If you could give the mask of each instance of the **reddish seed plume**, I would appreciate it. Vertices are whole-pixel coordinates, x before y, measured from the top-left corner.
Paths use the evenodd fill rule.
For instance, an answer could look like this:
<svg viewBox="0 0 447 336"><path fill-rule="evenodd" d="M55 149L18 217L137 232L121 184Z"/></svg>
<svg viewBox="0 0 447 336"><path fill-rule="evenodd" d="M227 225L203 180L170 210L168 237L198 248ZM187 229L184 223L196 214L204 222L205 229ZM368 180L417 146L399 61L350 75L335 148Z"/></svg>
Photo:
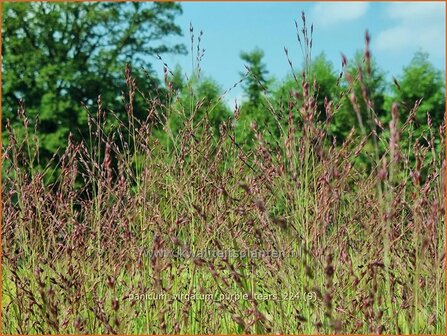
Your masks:
<svg viewBox="0 0 447 336"><path fill-rule="evenodd" d="M341 54L342 60L342 67L345 67L347 64L348 63L347 58L344 54Z"/></svg>

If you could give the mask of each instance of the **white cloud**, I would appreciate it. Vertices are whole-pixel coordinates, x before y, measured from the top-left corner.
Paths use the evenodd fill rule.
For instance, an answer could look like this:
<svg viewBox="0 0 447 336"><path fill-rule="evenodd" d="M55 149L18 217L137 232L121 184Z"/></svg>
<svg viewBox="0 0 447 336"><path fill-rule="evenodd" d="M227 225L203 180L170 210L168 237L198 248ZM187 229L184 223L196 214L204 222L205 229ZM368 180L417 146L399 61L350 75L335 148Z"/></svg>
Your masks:
<svg viewBox="0 0 447 336"><path fill-rule="evenodd" d="M429 2L427 3L388 3L384 13L392 21L392 26L379 32L374 42L374 46L379 51L398 53L407 52L411 50L423 49L433 55L439 57L443 56L445 52L445 3L440 3Z"/></svg>
<svg viewBox="0 0 447 336"><path fill-rule="evenodd" d="M369 7L369 3L365 2L322 2L315 4L311 11L312 21L319 26L326 27L337 24L358 19L365 15Z"/></svg>
<svg viewBox="0 0 447 336"><path fill-rule="evenodd" d="M396 2L387 4L385 12L389 18L399 20L410 23L414 23L416 21L425 22L429 22L434 19L438 20L442 20L444 18L445 8L445 4L438 2L430 2L418 2L406 3Z"/></svg>

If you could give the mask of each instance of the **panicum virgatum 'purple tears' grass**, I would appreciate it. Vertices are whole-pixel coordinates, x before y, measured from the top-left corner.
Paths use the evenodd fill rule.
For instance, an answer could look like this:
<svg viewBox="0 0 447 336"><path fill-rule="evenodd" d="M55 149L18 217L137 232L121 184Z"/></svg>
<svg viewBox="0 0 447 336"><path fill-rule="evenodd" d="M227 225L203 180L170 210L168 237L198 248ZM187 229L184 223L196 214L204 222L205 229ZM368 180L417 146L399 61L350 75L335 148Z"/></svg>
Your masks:
<svg viewBox="0 0 447 336"><path fill-rule="evenodd" d="M429 130L421 138L412 136L418 101L412 111L405 111L395 103L391 106L389 125L383 125L375 114L365 82L370 74L369 36L367 33L364 68L351 74L344 58L344 75L349 86L345 94L357 115L360 129L353 129L341 144L330 133L340 105L326 99L323 112L316 103L318 78L312 78L308 67L300 77L295 75L297 91L290 92L290 102L280 108L266 102L266 113L273 113L281 134L276 141L270 141L263 125L252 123L253 146L249 148L240 143L235 132L240 109L214 129L205 114L198 120L194 117L203 102L195 102L196 106L177 104L177 94L169 83L169 67L165 68L170 105L165 106L156 98L149 98L139 91L129 65L126 70L125 117L121 121L98 97L96 114L89 111L90 140L79 142L70 137L67 148L46 167L37 166L39 141L29 127L24 104L18 111L26 131L24 137L7 125L9 143L3 148L4 176L2 192L3 234L2 330L4 334L51 333L192 334L277 333L286 334L339 333L441 333L445 330L444 251L444 192L445 152L435 146L435 139L444 139L444 126L435 130L428 119ZM308 32L303 15L304 29L297 34L306 56L310 58L313 28ZM138 94L147 102L147 119L135 118L133 101ZM175 133L169 121L170 115L178 115L182 123ZM362 114L359 99L370 108L367 118ZM355 84L361 87L361 98L352 94ZM367 166L360 163L359 157L371 158ZM401 113L410 115L405 122L399 123ZM407 143L402 143L401 134L406 134Z"/></svg>

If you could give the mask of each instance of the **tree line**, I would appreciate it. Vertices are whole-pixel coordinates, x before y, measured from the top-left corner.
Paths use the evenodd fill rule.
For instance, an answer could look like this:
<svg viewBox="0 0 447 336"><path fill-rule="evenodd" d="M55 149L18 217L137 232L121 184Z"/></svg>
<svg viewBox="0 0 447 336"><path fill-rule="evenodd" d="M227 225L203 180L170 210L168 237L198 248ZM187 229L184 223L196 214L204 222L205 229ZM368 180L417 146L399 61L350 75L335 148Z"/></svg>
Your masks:
<svg viewBox="0 0 447 336"><path fill-rule="evenodd" d="M222 90L214 80L196 71L186 80L180 67L171 70L165 67L165 80L160 80L148 62L152 55L156 61L162 54L186 54L186 45L168 43L171 37L183 35L181 29L174 21L182 12L181 5L167 2L145 3L7 3L3 4L2 57L2 106L3 128L8 122L17 134L24 133L24 125L16 113L21 103L26 107L28 123L38 122L40 161L45 164L60 148L66 147L70 132L78 140L87 138L89 131L88 114L97 107L98 100L119 118L127 118L122 105L126 98L126 64L131 64L132 77L138 90L133 110L138 118L146 118L149 104L162 108L172 132L178 131L182 124L182 119L194 114L194 118L201 119L205 114L217 133L222 122L236 116L222 98ZM359 52L350 60L343 60L345 74L361 79L349 84L349 78L339 73L323 53L311 59L300 70L292 71L286 79L279 81L273 80L263 59L263 50L241 51L240 57L246 64L247 72L241 73L241 83L246 98L237 109L236 139L242 146L250 146L253 133L251 125L255 123L264 130L267 141L276 141L280 125L287 122L287 112L307 89L314 96L319 118L327 120L328 102L335 111L331 121L331 132L336 140L342 142L354 126L360 132L366 128L365 123L374 122L377 131L390 122L391 105L397 101L404 112L400 115L403 123L417 101L419 106L415 114L416 136L423 135L427 125L427 115L435 128L443 123L445 108L445 88L444 73L432 65L426 52L418 52L397 78L389 79L373 58L365 62L365 53ZM306 89L302 82L303 76L307 76L307 82L316 84ZM3 131L3 143L8 144L8 138ZM183 114L174 113L181 108ZM374 119L370 114L373 109Z"/></svg>

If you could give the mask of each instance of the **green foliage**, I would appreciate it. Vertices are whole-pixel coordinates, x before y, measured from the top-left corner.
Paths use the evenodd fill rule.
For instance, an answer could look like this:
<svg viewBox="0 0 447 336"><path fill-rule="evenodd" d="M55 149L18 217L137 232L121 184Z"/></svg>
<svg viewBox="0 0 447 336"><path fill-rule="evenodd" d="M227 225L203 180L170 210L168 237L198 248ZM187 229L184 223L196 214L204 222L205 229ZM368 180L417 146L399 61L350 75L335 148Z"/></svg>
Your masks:
<svg viewBox="0 0 447 336"><path fill-rule="evenodd" d="M353 60L349 61L347 67L346 71L352 79L352 84L344 76L343 86L346 92L341 102L342 106L335 119L335 124L334 128L337 129L337 135L340 140L344 139L354 126L361 132L367 133L376 127L374 120L376 118L383 121L389 120L389 110L385 110L386 84L385 74L372 57L370 63L370 71L368 72L367 65L363 53L359 51L355 55ZM352 94L355 98L355 102L358 108L358 114L355 110L354 104L351 99Z"/></svg>
<svg viewBox="0 0 447 336"><path fill-rule="evenodd" d="M310 82L315 83L315 87L311 87L311 93L315 98L317 102L317 109L319 114L320 120L324 120L326 118L325 101L332 101L334 105L338 104L342 93L342 89L339 85L338 80L339 75L335 71L332 63L328 61L324 53L320 53L310 64L309 69ZM295 76L290 75L273 90L272 98L276 107L285 112L290 102L296 100L291 97L294 92L298 94L298 98L303 93L302 82L298 81L302 79L302 74L296 73Z"/></svg>
<svg viewBox="0 0 447 336"><path fill-rule="evenodd" d="M263 92L268 92L268 87L271 82L272 81L267 79L268 72L266 68L266 65L261 61L264 56L264 52L260 49L256 48L250 52L240 52L240 58L247 63L246 67L248 71L248 75L245 77L245 81L243 85L244 91L247 96L249 102L252 106L257 107L260 105Z"/></svg>
<svg viewBox="0 0 447 336"><path fill-rule="evenodd" d="M317 86L316 91L318 111L320 112L322 118L325 118L326 116L324 104L325 100L328 101L333 101L334 104L338 103L341 93L341 89L338 84L338 79L339 75L335 71L332 63L328 60L323 52L312 61L311 66L311 71L310 75L311 82L315 82Z"/></svg>
<svg viewBox="0 0 447 336"><path fill-rule="evenodd" d="M184 45L166 45L163 40L168 36L181 34L181 30L174 22L175 17L182 13L180 5L172 3L108 3L102 2L86 3L3 3L2 49L3 91L2 100L4 120L11 119L13 126L17 126L16 110L20 99L24 99L27 111L31 121L38 114L40 119L41 157L46 159L60 147L66 147L68 131L83 135L87 134L87 112L81 106L93 106L99 94L112 109L119 102L119 94L124 88L124 69L126 63L131 63L135 69L145 65L147 78L140 83L140 89L151 92L159 87L159 83L146 60L148 55L185 52ZM143 114L144 110L136 108L135 112ZM143 77L143 71L139 70L139 76Z"/></svg>
<svg viewBox="0 0 447 336"><path fill-rule="evenodd" d="M416 120L418 128L425 128L427 121L427 113L429 113L433 122L433 126L438 127L442 124L444 118L445 106L445 85L444 74L439 70L435 69L429 60L429 54L418 51L414 56L409 65L405 67L402 75L398 80L398 85L393 86L393 90L392 99L400 103L408 111L412 109L417 100L423 99L416 113ZM402 121L405 121L407 115L401 115Z"/></svg>
<svg viewBox="0 0 447 336"><path fill-rule="evenodd" d="M169 80L171 84L173 90L176 92L183 89L185 85L184 80L184 76L182 72L182 69L178 64L174 69L171 76L169 76Z"/></svg>
<svg viewBox="0 0 447 336"><path fill-rule="evenodd" d="M187 83L183 83L180 67L172 73L171 81L173 88L178 91L175 101L170 105L169 120L169 126L174 136L184 127L186 123L191 122L194 124L204 121L206 115L207 120L217 136L221 123L231 117L231 112L222 99L222 91L218 84L210 78L202 78L194 75Z"/></svg>
<svg viewBox="0 0 447 336"><path fill-rule="evenodd" d="M264 52L260 49L256 48L250 52L240 52L241 59L246 62L247 74L240 73L243 79L243 85L244 93L247 99L241 106L239 119L237 125L236 132L236 136L239 141L244 144L251 145L253 139L252 124L260 125L262 129L267 130L266 139L278 138L279 132L277 122L266 104L266 97L270 92L270 86L274 80L268 78L268 70L263 62Z"/></svg>

